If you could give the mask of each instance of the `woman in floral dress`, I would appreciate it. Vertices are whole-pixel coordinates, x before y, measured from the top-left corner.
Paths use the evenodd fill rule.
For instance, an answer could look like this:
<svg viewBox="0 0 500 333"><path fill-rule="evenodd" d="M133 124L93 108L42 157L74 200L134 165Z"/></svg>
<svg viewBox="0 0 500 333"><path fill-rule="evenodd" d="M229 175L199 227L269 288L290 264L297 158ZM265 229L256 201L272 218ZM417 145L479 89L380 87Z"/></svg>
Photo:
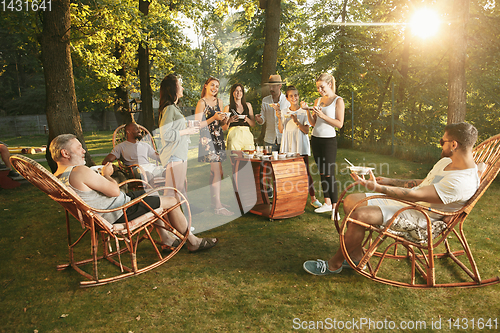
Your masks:
<svg viewBox="0 0 500 333"><path fill-rule="evenodd" d="M226 115L221 111L223 107L222 101L217 97L219 89L219 80L211 76L205 83L202 90L201 97L196 107L195 114L195 119L200 121L200 137L198 162L207 162L211 164L210 184L212 203L215 209L215 214L229 216L235 214L225 208L220 199L220 184L222 177L222 163L226 158L226 152L223 131L228 127Z"/></svg>

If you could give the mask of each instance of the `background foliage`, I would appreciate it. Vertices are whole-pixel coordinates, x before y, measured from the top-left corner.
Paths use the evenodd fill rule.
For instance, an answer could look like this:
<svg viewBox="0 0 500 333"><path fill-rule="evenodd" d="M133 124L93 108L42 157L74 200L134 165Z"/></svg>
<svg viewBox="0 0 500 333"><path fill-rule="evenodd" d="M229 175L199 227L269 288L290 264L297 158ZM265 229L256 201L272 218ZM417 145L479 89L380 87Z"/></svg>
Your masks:
<svg viewBox="0 0 500 333"><path fill-rule="evenodd" d="M338 94L346 101L346 122L340 133L344 145L384 146L391 143L391 116L394 109L395 143L398 148L412 142L429 143L436 142L446 118L449 46L448 39L452 0L283 0L277 72L289 83L298 87L303 99L310 102L317 97L314 80L319 73L328 72L336 77ZM264 43L265 14L256 1L221 0L216 2L183 1L151 2L149 15L140 14L137 1L100 0L96 1L79 0L72 3L72 53L79 110L85 112L101 112L114 107L116 87L121 86L131 92L138 93L137 50L140 44L149 46L150 53L152 88L158 98L158 84L167 73L176 72L182 76L185 89L184 105L195 106L203 83L211 74L221 79L221 95L227 104L229 86L238 81L245 85L248 98L256 112L260 112L260 81ZM0 113L7 115L44 113L44 85L38 41L40 30L40 16L33 12L10 12L0 20L0 83L3 93L0 97ZM499 125L499 81L500 15L498 5L490 0L471 0L468 26L467 91L467 119L478 127L482 139L495 134ZM442 21L439 34L424 41L413 35L406 25L415 11L423 6L437 10ZM368 25L359 23L382 23L386 25ZM392 93L395 101L393 110Z"/></svg>

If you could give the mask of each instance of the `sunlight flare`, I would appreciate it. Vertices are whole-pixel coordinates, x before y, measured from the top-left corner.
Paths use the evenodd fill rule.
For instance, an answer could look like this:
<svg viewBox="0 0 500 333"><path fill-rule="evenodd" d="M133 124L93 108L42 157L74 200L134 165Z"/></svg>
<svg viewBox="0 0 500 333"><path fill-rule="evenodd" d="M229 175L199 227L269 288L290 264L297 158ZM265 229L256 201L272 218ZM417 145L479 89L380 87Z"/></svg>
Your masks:
<svg viewBox="0 0 500 333"><path fill-rule="evenodd" d="M410 26L414 34L424 39L434 36L437 32L439 28L440 22L438 15L436 12L430 9L425 8L417 11L410 22Z"/></svg>

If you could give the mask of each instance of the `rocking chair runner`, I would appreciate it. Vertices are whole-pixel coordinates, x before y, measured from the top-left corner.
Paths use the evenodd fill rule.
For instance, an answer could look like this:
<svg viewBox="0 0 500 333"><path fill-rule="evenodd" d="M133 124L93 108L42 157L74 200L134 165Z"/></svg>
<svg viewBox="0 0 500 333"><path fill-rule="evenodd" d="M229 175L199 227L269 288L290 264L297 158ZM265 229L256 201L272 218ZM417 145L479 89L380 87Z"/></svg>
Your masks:
<svg viewBox="0 0 500 333"><path fill-rule="evenodd" d="M133 179L131 178L142 179L146 182L151 184L151 179L148 179L148 176L146 172L141 166L136 164L128 166L120 159L118 159L118 166L128 178ZM114 147L122 142L127 140L125 129L125 123L116 128L113 134L113 147ZM156 153L157 149L155 139L147 129L141 125L137 124L141 133L142 138L141 140L147 143L152 146ZM158 186L163 186L165 183L165 177L155 177L154 182L155 187ZM152 163L157 165L159 164L155 161Z"/></svg>
<svg viewBox="0 0 500 333"><path fill-rule="evenodd" d="M390 199L407 203L409 206L401 209L395 215L384 227L370 225L352 218L350 213L345 216L340 226L335 219L336 226L340 236L340 245L347 262L358 273L375 281L395 286L414 288L449 287L477 287L494 284L500 282L499 276L482 280L464 233L463 226L465 220L475 205L496 177L500 170L500 133L478 145L473 152L476 164L485 163L485 169L480 176L481 183L477 191L463 208L455 212L441 212L415 203L397 199ZM408 209L418 210L427 218L427 232L426 239L420 242L415 239L395 233L391 230L391 226L400 213ZM364 257L356 264L349 256L345 243L345 233L349 222L363 226L367 229L363 245ZM450 258L467 274L462 274L466 279L459 277L453 282L446 281L442 283L436 282L436 273L435 258ZM445 216L441 222L442 230L435 230L427 213L428 210ZM449 239L456 238L463 249L456 251L452 251ZM456 257L464 254L468 257L468 266ZM345 195L352 185L340 195L336 209L337 210ZM385 196L371 196L358 203L355 208L368 200ZM445 251L441 253L434 253L439 245L444 245ZM443 280L452 278L451 274Z"/></svg>
<svg viewBox="0 0 500 333"><path fill-rule="evenodd" d="M91 281L80 281L82 287L102 285L146 272L163 264L175 255L182 247L187 240L191 225L191 214L189 204L182 193L178 193L183 200L167 210L150 208L150 212L136 219L129 221L126 215L127 208L141 201L146 204L143 198L155 192L166 190L178 190L167 187L163 187L151 190L122 206L111 210L101 210L90 207L71 189L65 185L45 168L36 162L24 156L11 156L10 161L25 178L51 198L63 206L66 212L66 219L69 253L69 263L57 266L58 270L72 267L82 275ZM169 255L163 256L160 242L153 238L153 228L162 226L154 225L159 221L163 221L165 229L176 235L182 241L176 246L171 248ZM171 226L167 214L171 211L185 202L188 214L188 225L185 232L181 233ZM78 261L74 259L74 250L88 232L91 238L91 258ZM98 270L98 262L102 259L106 259L120 268L120 272L115 276L104 278L99 277ZM98 214L122 210L125 216L126 223L118 224L111 224ZM69 213L78 220L84 230L75 242L71 241ZM143 256L138 256L137 251L140 243L145 240L151 242L156 259L147 258L141 245L141 252ZM130 255L130 268L122 262L122 257L127 251ZM88 273L79 267L92 263L92 274ZM98 233L102 236L102 252L98 256ZM128 180L119 185L132 182L144 182L140 180ZM149 259L148 264L139 264L139 258L142 262L144 256L144 262ZM112 243L116 243L116 250L112 252L111 247Z"/></svg>

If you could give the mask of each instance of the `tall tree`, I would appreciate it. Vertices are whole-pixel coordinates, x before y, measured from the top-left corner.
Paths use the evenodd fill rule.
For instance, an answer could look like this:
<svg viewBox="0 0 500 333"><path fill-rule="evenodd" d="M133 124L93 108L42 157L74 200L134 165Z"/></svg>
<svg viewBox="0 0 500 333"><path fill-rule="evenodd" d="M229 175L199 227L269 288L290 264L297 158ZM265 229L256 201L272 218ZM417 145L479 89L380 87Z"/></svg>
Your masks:
<svg viewBox="0 0 500 333"><path fill-rule="evenodd" d="M452 4L450 31L450 52L448 90L449 88L448 98L448 123L457 123L465 120L466 110L466 93L467 89L466 72L467 42L466 30L469 14L470 0L456 0L450 3Z"/></svg>
<svg viewBox="0 0 500 333"><path fill-rule="evenodd" d="M118 124L123 124L128 122L132 120L129 104L129 91L127 83L127 78L125 66L124 61L122 60L124 52L125 47L122 42L116 41L115 46L114 57L123 65L116 71L116 75L121 78L120 84L116 86L115 91L114 110L116 120Z"/></svg>
<svg viewBox="0 0 500 333"><path fill-rule="evenodd" d="M262 84L268 81L270 75L275 74L277 62L279 41L280 37L280 28L281 6L281 0L262 0L260 5L265 7L265 41L264 46L261 82Z"/></svg>
<svg viewBox="0 0 500 333"><path fill-rule="evenodd" d="M74 81L70 47L70 31L71 27L70 12L70 0L53 1L51 11L43 11L43 30L40 38L42 53L42 61L44 69L46 89L46 113L49 130L49 137L48 144L58 135L66 133L71 133L76 135L81 142L84 148L86 148L77 106ZM46 158L53 172L57 169L57 166L50 156L50 152L47 149ZM94 164L88 152L86 154L86 161L88 165Z"/></svg>
<svg viewBox="0 0 500 333"><path fill-rule="evenodd" d="M150 74L149 47L146 40L139 44L138 55L139 60L138 63L138 67L140 83L142 114L143 125L151 132L155 127L152 99L152 94ZM146 0L139 0L139 9L142 14L147 15L149 14L149 9L150 1Z"/></svg>

